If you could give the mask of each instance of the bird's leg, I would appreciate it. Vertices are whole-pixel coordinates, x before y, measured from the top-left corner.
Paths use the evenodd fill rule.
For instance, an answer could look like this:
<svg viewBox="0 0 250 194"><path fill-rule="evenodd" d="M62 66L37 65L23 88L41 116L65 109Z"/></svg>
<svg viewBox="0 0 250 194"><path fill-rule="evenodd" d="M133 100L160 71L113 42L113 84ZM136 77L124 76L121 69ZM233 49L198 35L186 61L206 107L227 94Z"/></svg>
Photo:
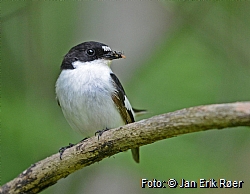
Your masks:
<svg viewBox="0 0 250 194"><path fill-rule="evenodd" d="M69 143L69 145L67 146L61 147L58 152L60 153L60 160L62 160L62 156L65 150L74 146L76 144Z"/></svg>
<svg viewBox="0 0 250 194"><path fill-rule="evenodd" d="M95 137L98 133L98 141L99 139L99 138L104 132L110 130L106 127L105 129L96 131L95 133Z"/></svg>
<svg viewBox="0 0 250 194"><path fill-rule="evenodd" d="M67 146L61 147L58 152L60 153L60 158L62 161L62 156L65 150L74 146L75 145L77 144L68 143L70 144ZM81 143L85 141L85 140L89 138L85 138L80 141Z"/></svg>

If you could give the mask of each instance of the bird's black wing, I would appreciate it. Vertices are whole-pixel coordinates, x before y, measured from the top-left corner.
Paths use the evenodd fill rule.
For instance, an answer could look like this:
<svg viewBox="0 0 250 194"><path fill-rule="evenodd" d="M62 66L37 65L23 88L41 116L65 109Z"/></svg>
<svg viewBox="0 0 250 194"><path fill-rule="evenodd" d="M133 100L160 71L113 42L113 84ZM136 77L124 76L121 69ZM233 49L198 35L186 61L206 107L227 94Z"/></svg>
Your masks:
<svg viewBox="0 0 250 194"><path fill-rule="evenodd" d="M123 119L125 124L131 123L135 121L133 114L133 110L126 96L124 89L119 80L116 76L115 74L111 73L111 76L113 84L116 90L114 94L113 93L112 98L121 115ZM139 163L139 147L131 149L133 158L135 161L135 162ZM126 103L124 102L127 101Z"/></svg>
<svg viewBox="0 0 250 194"><path fill-rule="evenodd" d="M114 73L109 74L111 75L112 81L114 86L116 90L114 94L113 93L112 98L120 113L125 123L126 124L131 123L135 121L134 118L132 111L133 111L131 105L130 107L126 107L125 101L126 99L129 105L129 102L126 96L124 89L119 80Z"/></svg>

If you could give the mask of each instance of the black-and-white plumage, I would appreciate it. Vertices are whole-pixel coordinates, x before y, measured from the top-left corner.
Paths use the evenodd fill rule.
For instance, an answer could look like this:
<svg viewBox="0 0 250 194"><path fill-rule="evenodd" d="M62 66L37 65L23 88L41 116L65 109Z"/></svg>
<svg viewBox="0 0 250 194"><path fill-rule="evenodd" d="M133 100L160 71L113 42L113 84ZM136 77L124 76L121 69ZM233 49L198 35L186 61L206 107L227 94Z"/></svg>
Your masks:
<svg viewBox="0 0 250 194"><path fill-rule="evenodd" d="M99 130L115 128L126 124L134 122L134 112L127 98L124 90L119 80L110 68L111 60L115 59L124 58L121 52L112 51L111 48L104 44L97 42L91 41L89 42L85 42L72 48L65 56L61 66L61 73L56 83L56 94L58 102L66 119L72 128L86 136L92 136L95 132ZM133 157L136 162L139 162L139 147L132 150Z"/></svg>

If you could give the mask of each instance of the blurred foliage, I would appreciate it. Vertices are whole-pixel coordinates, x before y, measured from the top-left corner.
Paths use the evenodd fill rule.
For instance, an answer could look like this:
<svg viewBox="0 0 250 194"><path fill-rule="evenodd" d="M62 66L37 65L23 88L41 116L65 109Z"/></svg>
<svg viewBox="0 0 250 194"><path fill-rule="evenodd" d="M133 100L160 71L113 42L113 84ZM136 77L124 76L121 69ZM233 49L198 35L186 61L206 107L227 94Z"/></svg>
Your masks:
<svg viewBox="0 0 250 194"><path fill-rule="evenodd" d="M94 37L89 34L98 34L95 40L102 40L102 36L113 41L115 34L106 25L112 25L112 21L104 19L109 13L123 2L50 2L8 1L1 3L1 86L1 185L12 179L32 164L48 156L57 152L58 148L70 142L76 142L83 138L71 131L55 101L54 84L59 73L59 68L63 55L74 45ZM122 29L126 15L132 15L131 24L146 7L154 5L159 10L159 14L165 14L167 18L166 23L161 21L161 25L167 29L162 36L152 40L155 44L143 46L139 49L133 50L139 43L136 39L126 38L126 28L123 34L119 34L125 44L129 42L131 52L135 52L138 59L136 66L129 80L123 83L131 102L135 108L144 108L150 111L144 118L159 114L197 105L250 100L250 54L250 2L232 2L226 1L210 2L182 2L158 1L156 2L141 2L138 10L127 9L135 2L125 2L121 8L127 11L114 15L114 21L120 19L121 26L112 27ZM139 182L141 178L164 180L171 178L197 181L201 178L213 179L225 178L229 180L244 180L243 189L226 190L227 193L248 193L250 188L248 183L250 171L248 164L249 158L249 128L240 127L235 129L215 130L182 136L158 142L141 148L141 163L137 165L133 163L129 152L119 154L112 158L103 161L73 174L41 193L100 193L166 193L165 189L152 190L148 189L141 189ZM167 189L167 193L201 193L200 189ZM93 19L100 22L92 25L96 28L85 28L79 32L80 26L89 26ZM213 189L214 193L225 193L225 189ZM147 29L151 30L153 22L148 21ZM210 189L203 189L202 193L211 193ZM129 30L136 34L137 27ZM152 19L157 16L152 14L147 16ZM126 71L116 73L126 75ZM99 13L101 4L103 12ZM123 48L122 42L118 47ZM96 18L102 14L103 18Z"/></svg>

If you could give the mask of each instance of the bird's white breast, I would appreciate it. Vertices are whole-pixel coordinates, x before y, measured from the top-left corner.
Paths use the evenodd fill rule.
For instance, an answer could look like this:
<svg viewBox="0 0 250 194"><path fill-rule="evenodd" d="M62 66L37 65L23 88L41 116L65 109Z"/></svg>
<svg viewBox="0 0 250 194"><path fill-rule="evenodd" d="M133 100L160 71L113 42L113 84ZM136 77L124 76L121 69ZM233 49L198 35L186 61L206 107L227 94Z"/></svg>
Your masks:
<svg viewBox="0 0 250 194"><path fill-rule="evenodd" d="M112 72L108 65L106 61L102 60L82 63L78 61L73 64L76 69L72 69L62 70L62 71L56 83L56 94L65 117L72 128L80 132L86 136L92 136L97 130L101 130L107 128L114 128L125 124L121 117L119 112L114 103L111 96L115 89L111 81L110 73Z"/></svg>

